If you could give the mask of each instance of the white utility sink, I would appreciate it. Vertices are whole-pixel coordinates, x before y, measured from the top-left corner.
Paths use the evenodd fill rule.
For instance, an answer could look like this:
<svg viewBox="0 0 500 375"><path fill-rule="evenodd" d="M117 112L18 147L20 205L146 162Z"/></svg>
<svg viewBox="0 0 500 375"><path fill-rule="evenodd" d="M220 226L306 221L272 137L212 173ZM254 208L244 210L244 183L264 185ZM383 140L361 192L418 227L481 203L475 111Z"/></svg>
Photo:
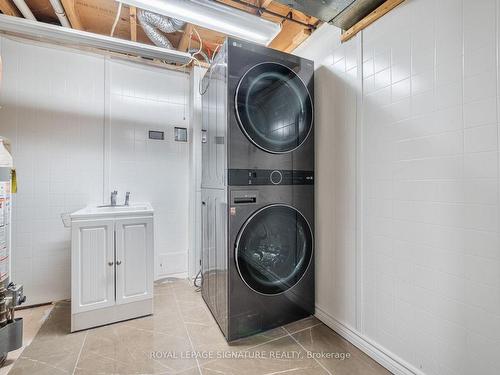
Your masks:
<svg viewBox="0 0 500 375"><path fill-rule="evenodd" d="M90 205L69 215L71 230L71 332L148 315L153 313L154 243L154 211L150 203L130 203L130 205L102 206Z"/></svg>
<svg viewBox="0 0 500 375"><path fill-rule="evenodd" d="M107 217L130 216L131 215L135 216L150 215L154 211L150 203L134 203L127 206L123 205L111 206L88 206L70 214L70 219L94 218L98 217L102 218Z"/></svg>

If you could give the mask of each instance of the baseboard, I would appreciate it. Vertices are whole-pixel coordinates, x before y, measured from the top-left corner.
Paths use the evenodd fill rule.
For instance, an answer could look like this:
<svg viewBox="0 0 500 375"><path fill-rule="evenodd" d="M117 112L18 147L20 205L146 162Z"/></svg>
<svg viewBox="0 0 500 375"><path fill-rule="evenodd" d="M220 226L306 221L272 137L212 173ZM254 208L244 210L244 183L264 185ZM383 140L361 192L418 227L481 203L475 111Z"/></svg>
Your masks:
<svg viewBox="0 0 500 375"><path fill-rule="evenodd" d="M362 335L354 329L342 323L326 312L320 307L316 306L316 311L315 316L333 330L341 336L394 374L397 375L425 375L424 373L400 358L396 355Z"/></svg>
<svg viewBox="0 0 500 375"><path fill-rule="evenodd" d="M71 332L78 331L109 324L131 319L153 314L153 298L148 298L148 299L122 304L116 304L108 307L71 314Z"/></svg>
<svg viewBox="0 0 500 375"><path fill-rule="evenodd" d="M188 273L186 272L181 272L183 273L178 273L163 275L158 275L158 276L155 280L155 281L159 281L163 279L170 278L187 279L188 277Z"/></svg>

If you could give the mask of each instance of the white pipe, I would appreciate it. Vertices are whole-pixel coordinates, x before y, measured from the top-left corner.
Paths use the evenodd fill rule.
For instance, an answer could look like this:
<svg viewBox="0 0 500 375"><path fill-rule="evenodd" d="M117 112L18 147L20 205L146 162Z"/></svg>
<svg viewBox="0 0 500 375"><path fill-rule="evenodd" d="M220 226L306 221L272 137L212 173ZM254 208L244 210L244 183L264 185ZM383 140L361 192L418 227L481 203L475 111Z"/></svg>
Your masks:
<svg viewBox="0 0 500 375"><path fill-rule="evenodd" d="M111 37L58 26L11 16L0 14L0 35L7 34L27 38L32 40L43 41L55 44L68 46L68 47L85 49L92 48L98 49L165 61L172 63L184 64L189 62L193 59L190 54L176 50L172 50Z"/></svg>
<svg viewBox="0 0 500 375"><path fill-rule="evenodd" d="M14 3L24 17L24 18L36 21L36 19L35 17L28 6L24 0L13 0Z"/></svg>
<svg viewBox="0 0 500 375"><path fill-rule="evenodd" d="M71 28L72 27L70 23L67 18L64 8L60 1L61 0L49 0L55 12L55 13L63 27Z"/></svg>

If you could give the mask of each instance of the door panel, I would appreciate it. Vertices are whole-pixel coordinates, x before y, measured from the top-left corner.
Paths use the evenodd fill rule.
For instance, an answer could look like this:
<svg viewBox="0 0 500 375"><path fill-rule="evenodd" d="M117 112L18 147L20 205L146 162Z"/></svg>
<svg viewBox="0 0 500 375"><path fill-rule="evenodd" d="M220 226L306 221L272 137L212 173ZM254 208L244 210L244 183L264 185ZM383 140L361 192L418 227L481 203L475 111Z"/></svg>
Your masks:
<svg viewBox="0 0 500 375"><path fill-rule="evenodd" d="M89 223L83 222L73 224L72 237L73 235L72 262L72 295L77 296L72 299L72 311L76 313L111 306L115 304L114 285L114 223L111 219L102 221Z"/></svg>
<svg viewBox="0 0 500 375"><path fill-rule="evenodd" d="M143 218L139 219L120 219L116 220L116 303L120 304L138 301L151 298L153 294L152 286L153 284L153 222L152 218Z"/></svg>
<svg viewBox="0 0 500 375"><path fill-rule="evenodd" d="M242 131L257 147L272 153L285 153L295 150L305 141L311 131L313 118L313 107L311 98L305 84L294 71L283 65L275 63L261 63L250 69L241 79L236 91L235 104L236 115Z"/></svg>
<svg viewBox="0 0 500 375"><path fill-rule="evenodd" d="M312 258L313 248L313 237L310 225L299 211L290 206L281 204L272 204L257 211L244 224L237 238L235 259L238 270L242 279L250 288L259 293L269 295L279 294L293 287L302 277L308 268Z"/></svg>
<svg viewBox="0 0 500 375"><path fill-rule="evenodd" d="M202 186L209 188L223 188L226 180L227 116L227 91L226 72L227 66L224 61L219 60L225 55L221 50L217 55L218 57L210 69L205 76L202 83L202 128L203 132L202 151Z"/></svg>
<svg viewBox="0 0 500 375"><path fill-rule="evenodd" d="M202 295L211 311L215 317L222 331L227 333L227 295L228 291L227 274L228 267L227 256L227 200L225 190L213 189L202 189L202 198L204 203L202 213Z"/></svg>

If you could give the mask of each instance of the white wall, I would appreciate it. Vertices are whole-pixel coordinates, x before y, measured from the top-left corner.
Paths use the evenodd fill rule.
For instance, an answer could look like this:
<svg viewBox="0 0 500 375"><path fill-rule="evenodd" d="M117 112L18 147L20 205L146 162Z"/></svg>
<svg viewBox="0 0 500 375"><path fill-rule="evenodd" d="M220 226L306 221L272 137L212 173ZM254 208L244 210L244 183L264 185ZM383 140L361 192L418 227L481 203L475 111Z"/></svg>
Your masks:
<svg viewBox="0 0 500 375"><path fill-rule="evenodd" d="M150 200L156 211L156 237L157 265L164 264L163 271L157 270L157 274L187 272L188 144L173 142L173 126L188 126L189 104L189 76L183 73L129 63L65 49L0 38L0 44L4 75L0 92L0 133L12 140L14 158L18 174L19 191L14 200L12 274L14 281L24 284L29 304L41 303L70 297L70 241L69 230L63 228L59 213L72 211L94 202L100 203L108 199L110 190L119 190L121 201L125 191L131 191L131 201ZM147 130L165 130L166 141L152 141L147 139Z"/></svg>
<svg viewBox="0 0 500 375"><path fill-rule="evenodd" d="M351 326L356 324L355 306L356 284L354 269L356 262L355 242L356 238L356 193L356 171L355 167L356 147L356 97L360 84L355 41L350 42L348 48L344 48L348 57L334 66L332 52L324 46L338 44L339 30L330 26L325 26L315 32L313 41L295 52L315 61L315 98L316 196L316 249L316 267L319 285L316 289L317 308L331 313L344 324Z"/></svg>
<svg viewBox="0 0 500 375"><path fill-rule="evenodd" d="M107 63L107 75L109 87L109 111L107 115L109 138L108 178L105 199L108 200L110 192L116 189L119 193L118 204L123 202L126 190L131 192L131 200L151 202L155 210L155 246L157 258L155 273L156 277L187 272L188 246L188 212L189 144L185 142L175 142L174 137L174 127L188 127L189 111L189 76L186 74L162 70L132 63L114 61ZM149 140L148 130L164 131L165 141Z"/></svg>
<svg viewBox="0 0 500 375"><path fill-rule="evenodd" d="M297 53L315 58L318 66L317 89L330 99L319 99L317 106L317 132L331 135L332 149L355 149L356 157L340 163L326 147L325 141L319 139L318 196L331 185L336 196L318 206L318 221L328 219L336 225L318 225L318 263L327 260L329 265L318 264L318 315L334 328L369 352L397 373L452 374L500 374L500 340L499 141L499 37L500 0L439 0L408 0L368 28L354 40L342 45L338 41L338 30L328 26L315 33ZM354 191L342 198L357 201L355 244L337 240L348 236L349 229L339 228L336 218L346 207L337 197L338 191ZM353 86L349 72L353 65L353 51L362 65L362 86L357 82L356 97L348 96ZM356 108L355 137L344 135L352 106ZM356 188L351 190L353 176L340 175L345 168L355 170ZM327 52L321 50L326 45L332 46ZM342 274L336 278L327 272Z"/></svg>

